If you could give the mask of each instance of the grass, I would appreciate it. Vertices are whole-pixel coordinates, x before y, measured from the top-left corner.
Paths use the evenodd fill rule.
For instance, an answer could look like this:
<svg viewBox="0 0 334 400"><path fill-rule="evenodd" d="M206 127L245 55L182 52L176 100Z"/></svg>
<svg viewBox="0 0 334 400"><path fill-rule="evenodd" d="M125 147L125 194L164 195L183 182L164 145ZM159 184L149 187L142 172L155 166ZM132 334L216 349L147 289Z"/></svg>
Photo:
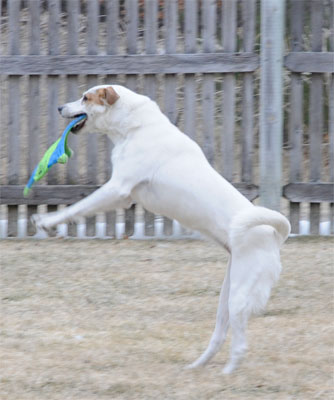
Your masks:
<svg viewBox="0 0 334 400"><path fill-rule="evenodd" d="M205 348L213 329L219 290L223 279L227 260L226 254L213 243L202 241L90 241L52 239L43 241L25 240L9 240L0 242L2 273L2 317L1 344L2 374L0 397L7 400L122 399L197 399L328 399L332 396L333 348L332 306L333 238L289 239L282 251L283 273L264 314L251 320L248 328L249 350L246 360L235 374L227 377L220 373L227 358L229 342L206 368L194 371L184 370L184 366L194 360Z"/></svg>

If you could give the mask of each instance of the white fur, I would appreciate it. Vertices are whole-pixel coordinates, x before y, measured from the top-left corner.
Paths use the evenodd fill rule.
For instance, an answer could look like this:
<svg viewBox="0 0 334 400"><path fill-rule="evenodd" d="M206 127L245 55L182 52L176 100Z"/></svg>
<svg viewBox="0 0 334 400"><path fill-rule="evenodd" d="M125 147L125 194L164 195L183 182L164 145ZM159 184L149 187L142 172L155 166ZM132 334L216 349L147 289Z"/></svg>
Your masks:
<svg viewBox="0 0 334 400"><path fill-rule="evenodd" d="M33 218L38 228L47 230L61 223L92 215L97 212L130 207L132 203L140 203L149 211L178 220L182 225L199 231L216 240L230 252L230 259L228 269L220 295L215 329L207 349L190 367L196 367L206 364L218 351L225 339L229 325L232 331L232 340L230 360L224 370L225 374L233 371L240 361L246 349L245 331L248 319L252 312L258 312L264 308L269 297L271 288L279 276L281 270L279 248L290 232L289 221L279 213L260 207L256 207L211 167L199 146L175 127L161 112L157 104L147 97L135 93L122 86L112 85L119 98L112 106L89 104L81 99L75 102L66 104L61 112L64 117L72 117L77 114L86 113L88 117L85 125L79 132L88 131L107 134L114 143L114 148L112 154L113 174L110 180L93 194L73 205L61 211ZM93 93L98 89L108 86L100 86L88 90Z"/></svg>

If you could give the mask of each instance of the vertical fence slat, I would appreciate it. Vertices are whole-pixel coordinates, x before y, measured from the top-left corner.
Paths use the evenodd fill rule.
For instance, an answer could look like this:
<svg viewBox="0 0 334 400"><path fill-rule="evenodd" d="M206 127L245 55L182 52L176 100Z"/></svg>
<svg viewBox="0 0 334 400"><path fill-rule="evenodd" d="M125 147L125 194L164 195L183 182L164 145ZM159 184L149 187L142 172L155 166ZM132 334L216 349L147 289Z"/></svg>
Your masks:
<svg viewBox="0 0 334 400"><path fill-rule="evenodd" d="M178 5L177 0L169 0L167 3L165 0L164 9L165 44L165 50L167 54L176 52L177 34L177 27ZM175 124L177 119L177 78L176 74L168 74L164 76L165 86L164 102L165 104L165 113L172 123ZM173 221L168 218L164 217L164 235L171 235L173 232Z"/></svg>
<svg viewBox="0 0 334 400"><path fill-rule="evenodd" d="M196 85L195 74L186 74L185 77L185 110L184 114L185 120L185 133L193 139L196 139ZM197 48L196 44L198 24L198 8L197 1L189 0L185 0L185 53L196 53Z"/></svg>
<svg viewBox="0 0 334 400"><path fill-rule="evenodd" d="M290 124L289 128L290 138L290 182L300 182L302 179L302 156L303 134L303 82L300 74L292 73L291 75L290 116ZM305 2L301 0L299 1L293 1L291 5L290 12L291 42L291 50L295 52L298 51L302 51L302 40ZM290 218L292 233L299 233L300 207L300 203L290 202Z"/></svg>
<svg viewBox="0 0 334 400"><path fill-rule="evenodd" d="M40 119L39 118L40 114L35 111L40 109L40 76L29 76L29 96L30 98L28 104L28 137L29 149L33 149L33 151L28 151L28 168L29 175L33 171L39 160ZM30 55L40 55L40 0L29 2L30 20ZM37 213L37 206L32 205L27 207L27 234L32 235L35 231L35 230L31 223L30 218L33 214Z"/></svg>
<svg viewBox="0 0 334 400"><path fill-rule="evenodd" d="M261 205L278 210L280 210L282 177L282 144L283 122L283 98L282 94L283 82L282 76L283 54L284 11L285 5L284 1L268 0L261 3L261 73L260 96L260 197Z"/></svg>
<svg viewBox="0 0 334 400"><path fill-rule="evenodd" d="M334 183L334 79L333 74L330 74L328 87L329 93L328 97L329 99L329 143L330 149L329 147L330 167L330 181ZM330 5L330 30L329 51L334 52L334 0L331 0ZM334 200L330 205L330 213L331 229L331 233L334 234Z"/></svg>
<svg viewBox="0 0 334 400"><path fill-rule="evenodd" d="M8 109L8 125L8 184L19 184L20 172L20 117L20 76L8 76L8 96L9 100ZM7 3L9 15L9 55L16 55L20 54L20 39L19 35L20 29L19 25L20 7L20 0L13 0ZM18 230L18 206L8 206L8 236L17 236Z"/></svg>
<svg viewBox="0 0 334 400"><path fill-rule="evenodd" d="M79 19L80 11L79 4L79 0L72 0L66 3L67 11L67 31L68 35L67 38L68 42L67 53L70 55L74 55L78 54L78 41ZM75 135L69 135L69 146L75 152L68 162L66 173L66 184L77 184L79 180L79 165L78 154L79 148L78 144L79 138ZM69 75L66 77L67 89L67 101L75 101L78 97L78 75ZM67 234L72 237L77 236L77 224L69 224Z"/></svg>
<svg viewBox="0 0 334 400"><path fill-rule="evenodd" d="M167 54L176 52L177 34L177 28L178 4L176 0L171 0L165 3L164 15L165 35L165 50ZM177 119L177 95L176 97L177 89L177 79L176 74L168 74L164 76L165 84L165 112L168 117L173 124L175 124Z"/></svg>
<svg viewBox="0 0 334 400"><path fill-rule="evenodd" d="M111 2L107 2L106 6L107 17L106 21L107 27L107 54L113 55L118 53L118 35L119 13L119 0L115 0ZM112 170L111 159L111 152L113 146L111 140L106 136L104 142L106 151L105 158L105 180L110 179ZM117 75L106 75L107 84L115 82L117 79Z"/></svg>
<svg viewBox="0 0 334 400"><path fill-rule="evenodd" d="M310 182L316 182L321 180L322 152L323 120L323 74L313 73L310 90L310 120L309 129L310 151ZM313 52L322 52L322 33L323 11L323 0L316 1L311 2L311 21L312 43L311 47ZM310 203L310 230L311 234L319 234L320 214L320 203Z"/></svg>
<svg viewBox="0 0 334 400"><path fill-rule="evenodd" d="M87 3L87 44L88 42L87 51L88 55L94 55L98 54L98 46L97 42L98 38L98 25L99 5L97 0L92 0ZM88 134L87 162L87 178L89 184L95 184L97 181L98 166L97 161L97 138L95 132ZM97 75L89 75L87 78L88 89L97 85Z"/></svg>
<svg viewBox="0 0 334 400"><path fill-rule="evenodd" d="M78 21L79 17L79 0L72 0L66 3L67 9L67 21L68 37L67 35L68 44L67 51L68 55L78 55L78 33L79 25ZM78 137L75 135L70 135L69 140L69 145L74 150L74 154L69 161L67 167L67 177L66 175L67 184L73 184L78 183L79 176L78 169ZM67 75L67 101L73 101L77 99L79 94L78 91L78 75Z"/></svg>
<svg viewBox="0 0 334 400"><path fill-rule="evenodd" d="M157 20L158 4L157 0L145 0L145 46L146 54L156 54L157 25ZM146 75L144 79L144 90L145 94L153 100L157 99L156 98L157 84L155 75ZM145 235L150 236L154 236L155 232L154 225L155 219L155 215L145 209L144 213L145 229Z"/></svg>
<svg viewBox="0 0 334 400"><path fill-rule="evenodd" d="M204 142L203 147L204 152L210 164L214 164L214 157L215 153L214 148L214 133L215 123L214 118L215 100L215 83L214 74L204 74L203 79L202 101L203 111ZM203 52L215 52L216 24L216 4L215 0L208 0L202 3L202 18L203 40Z"/></svg>
<svg viewBox="0 0 334 400"><path fill-rule="evenodd" d="M107 25L107 54L118 54L118 35L119 13L119 0L115 0L107 2L106 6L107 17L106 21ZM104 143L106 151L105 158L105 179L108 180L110 179L112 173L111 156L113 145L111 141L108 137L104 137ZM116 237L116 211L107 212L105 218L106 228L106 236L112 237ZM113 82L117 79L117 75L107 75L106 79L108 84Z"/></svg>
<svg viewBox="0 0 334 400"><path fill-rule="evenodd" d="M55 141L59 134L58 111L57 112L58 100L59 78L60 77L51 75L47 77L48 95L48 147ZM49 0L48 3L49 20L48 29L48 45L49 49L48 54L53 56L59 54L59 31L60 5L59 0ZM58 169L55 167L48 172L47 177L48 183L53 185L58 183L57 175Z"/></svg>
<svg viewBox="0 0 334 400"><path fill-rule="evenodd" d="M98 34L99 12L99 4L97 0L90 0L87 4L87 53L90 55L94 55L98 54ZM87 182L90 184L98 184L98 140L95 132L93 132L88 134L87 141ZM86 218L86 236L93 237L96 233L96 216ZM89 75L87 78L87 83L88 89L97 85L97 75Z"/></svg>
<svg viewBox="0 0 334 400"><path fill-rule="evenodd" d="M222 147L223 174L226 179L230 181L233 181L234 161L234 141L235 119L235 76L232 72L224 74L223 87L223 124ZM235 52L236 48L236 1L223 1L223 44L224 52Z"/></svg>
<svg viewBox="0 0 334 400"><path fill-rule="evenodd" d="M126 11L127 33L126 41L127 45L127 54L137 54L137 45L138 23L138 2L130 0L126 0ZM135 213L135 205L132 205L130 209L125 210L125 236L128 237L134 234ZM127 75L126 80L126 84L129 89L136 91L137 87L137 75Z"/></svg>
<svg viewBox="0 0 334 400"><path fill-rule="evenodd" d="M242 182L249 183L247 184L253 183L253 161L254 129L254 75L251 71L250 73L244 73L243 78L242 114L242 154L241 177ZM255 0L243 0L242 5L243 44L243 50L246 52L254 52L256 15L256 5Z"/></svg>
<svg viewBox="0 0 334 400"><path fill-rule="evenodd" d="M59 123L57 107L58 107L59 80L59 76L51 75L47 77L48 97L48 122L47 126L48 130L48 147L54 142L59 135ZM48 55L59 55L59 36L60 14L60 0L48 0L49 23L48 28ZM58 168L56 166L50 170L47 175L47 180L48 184L55 185L58 183ZM55 205L48 205L47 208L48 212L52 212L56 211L58 207Z"/></svg>

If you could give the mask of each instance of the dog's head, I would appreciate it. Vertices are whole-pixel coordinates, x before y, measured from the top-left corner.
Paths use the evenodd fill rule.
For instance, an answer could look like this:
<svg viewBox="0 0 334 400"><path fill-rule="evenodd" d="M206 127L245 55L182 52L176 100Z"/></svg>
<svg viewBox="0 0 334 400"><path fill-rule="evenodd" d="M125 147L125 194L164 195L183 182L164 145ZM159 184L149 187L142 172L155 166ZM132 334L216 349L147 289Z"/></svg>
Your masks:
<svg viewBox="0 0 334 400"><path fill-rule="evenodd" d="M119 98L119 96L112 86L103 85L94 87L85 92L79 100L73 102L67 103L62 106L58 107L58 109L62 117L71 119L85 114L86 118L75 125L72 129L72 133L78 133L84 131L90 131L92 132L101 130L101 119L105 119L104 114L112 108Z"/></svg>

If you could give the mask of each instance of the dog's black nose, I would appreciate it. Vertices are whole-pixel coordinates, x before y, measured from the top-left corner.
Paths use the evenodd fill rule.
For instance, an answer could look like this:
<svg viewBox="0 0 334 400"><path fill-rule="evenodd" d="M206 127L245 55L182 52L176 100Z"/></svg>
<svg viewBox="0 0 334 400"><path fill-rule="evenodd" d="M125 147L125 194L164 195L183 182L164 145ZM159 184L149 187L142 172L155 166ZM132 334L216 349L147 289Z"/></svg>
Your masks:
<svg viewBox="0 0 334 400"><path fill-rule="evenodd" d="M59 113L61 114L63 107L64 106L59 106L58 109Z"/></svg>

